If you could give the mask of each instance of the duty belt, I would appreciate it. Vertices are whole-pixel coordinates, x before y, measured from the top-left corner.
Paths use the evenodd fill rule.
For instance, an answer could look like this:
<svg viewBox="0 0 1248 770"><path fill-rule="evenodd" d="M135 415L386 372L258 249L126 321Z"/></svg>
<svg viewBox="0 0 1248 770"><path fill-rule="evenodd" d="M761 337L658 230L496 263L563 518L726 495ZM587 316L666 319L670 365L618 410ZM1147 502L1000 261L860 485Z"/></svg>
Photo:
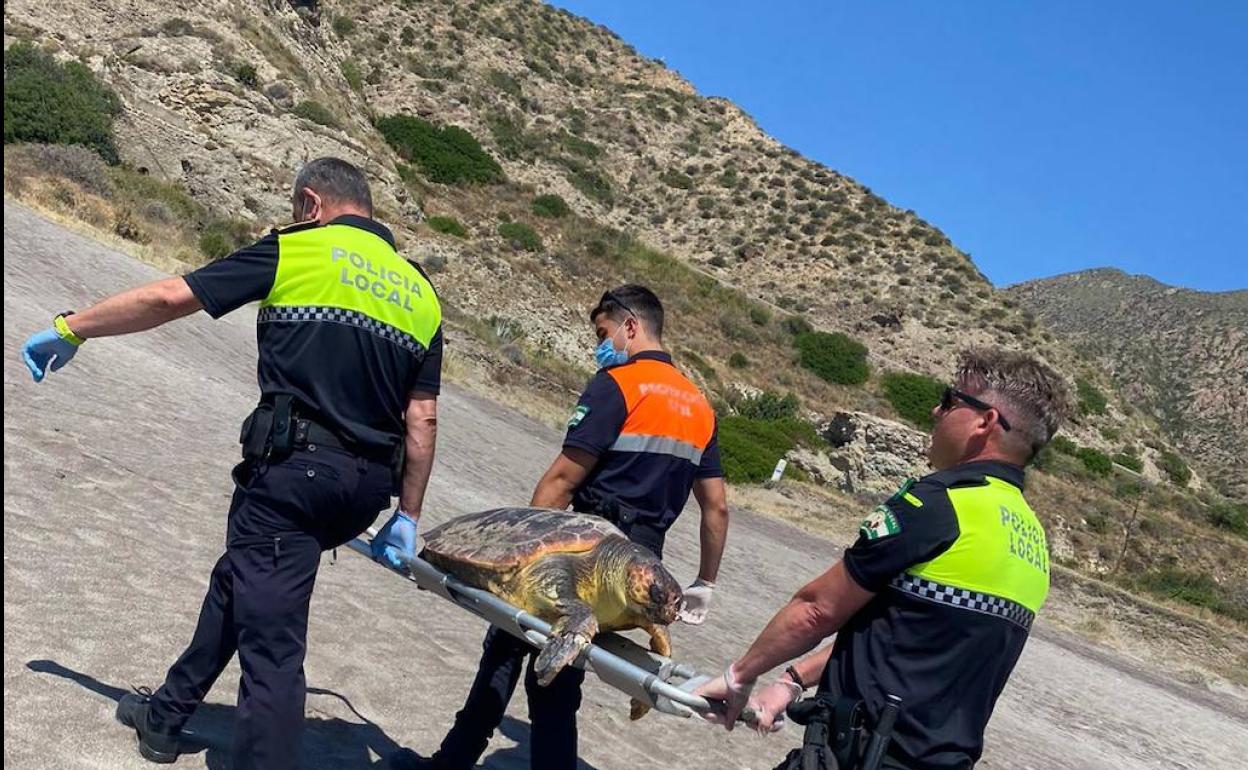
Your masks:
<svg viewBox="0 0 1248 770"><path fill-rule="evenodd" d="M293 399L286 395L278 395L269 402L262 402L243 423L240 439L244 460L253 463L283 459L297 448L333 447L361 457L401 468L403 441L398 441L398 448L371 446L345 440L335 432L306 417L300 416L293 407Z"/></svg>

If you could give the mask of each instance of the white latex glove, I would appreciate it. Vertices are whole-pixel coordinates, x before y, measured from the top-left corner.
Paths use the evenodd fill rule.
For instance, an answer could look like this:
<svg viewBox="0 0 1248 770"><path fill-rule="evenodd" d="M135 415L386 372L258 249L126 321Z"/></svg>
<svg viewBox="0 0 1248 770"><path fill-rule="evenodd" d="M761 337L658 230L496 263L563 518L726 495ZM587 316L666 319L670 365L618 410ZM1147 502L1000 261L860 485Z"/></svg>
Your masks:
<svg viewBox="0 0 1248 770"><path fill-rule="evenodd" d="M779 679L758 691L749 701L749 706L753 710L755 719L749 725L763 735L783 730L786 708L801 695L801 689L796 684L784 679Z"/></svg>
<svg viewBox="0 0 1248 770"><path fill-rule="evenodd" d="M678 614L678 620L691 625L699 625L705 622L714 590L715 583L699 579L683 591L683 600L681 609Z"/></svg>
<svg viewBox="0 0 1248 770"><path fill-rule="evenodd" d="M703 718L710 722L723 725L729 731L734 729L736 721L749 702L755 681L743 682L738 681L731 664L723 675L697 688L694 693L713 701L721 701L724 705L723 712L713 712L706 714Z"/></svg>

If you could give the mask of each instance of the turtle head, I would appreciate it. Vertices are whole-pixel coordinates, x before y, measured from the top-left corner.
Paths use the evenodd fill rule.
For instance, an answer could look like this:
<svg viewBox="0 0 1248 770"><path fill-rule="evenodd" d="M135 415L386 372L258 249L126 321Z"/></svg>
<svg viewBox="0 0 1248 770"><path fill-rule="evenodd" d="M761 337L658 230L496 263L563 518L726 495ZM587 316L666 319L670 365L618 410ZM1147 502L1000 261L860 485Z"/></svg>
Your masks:
<svg viewBox="0 0 1248 770"><path fill-rule="evenodd" d="M669 625L675 621L681 605L683 592L680 585L659 560L646 552L631 560L628 566L627 592L629 601L637 613L658 624Z"/></svg>

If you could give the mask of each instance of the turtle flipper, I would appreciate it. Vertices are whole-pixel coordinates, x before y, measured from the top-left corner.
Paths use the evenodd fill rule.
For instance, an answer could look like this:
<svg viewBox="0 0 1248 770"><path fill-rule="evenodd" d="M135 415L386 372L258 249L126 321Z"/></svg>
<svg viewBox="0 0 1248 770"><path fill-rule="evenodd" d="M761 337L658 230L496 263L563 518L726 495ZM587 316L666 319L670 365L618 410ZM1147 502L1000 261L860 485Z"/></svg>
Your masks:
<svg viewBox="0 0 1248 770"><path fill-rule="evenodd" d="M539 685L546 686L568 665L574 661L591 641L598 630L598 623L590 607L578 599L574 599L558 602L562 615L552 625L552 635L538 655L534 663L534 669Z"/></svg>
<svg viewBox="0 0 1248 770"><path fill-rule="evenodd" d="M562 558L550 558L537 566L532 575L533 582L551 603L554 617L551 636L536 658L533 666L539 684L546 687L561 670L574 661L598 632L598 622L590 605L580 598L577 589L578 578L584 565L574 557L566 556Z"/></svg>
<svg viewBox="0 0 1248 770"><path fill-rule="evenodd" d="M665 657L670 657L672 649L669 630L666 626L654 624L639 626L651 636L650 650ZM641 718L651 710L650 705L636 699L631 699L630 720L635 721Z"/></svg>

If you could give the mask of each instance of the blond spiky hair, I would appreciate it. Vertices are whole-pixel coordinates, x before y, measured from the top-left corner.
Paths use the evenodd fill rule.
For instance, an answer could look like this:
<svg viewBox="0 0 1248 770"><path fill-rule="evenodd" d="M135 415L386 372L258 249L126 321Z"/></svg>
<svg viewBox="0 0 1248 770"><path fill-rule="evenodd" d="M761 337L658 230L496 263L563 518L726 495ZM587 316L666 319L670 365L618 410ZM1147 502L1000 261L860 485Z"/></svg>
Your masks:
<svg viewBox="0 0 1248 770"><path fill-rule="evenodd" d="M1018 438L1025 441L1032 457L1050 441L1061 425L1072 413L1072 404L1069 391L1062 377L1052 368L1026 353L995 348L972 348L961 353L956 374L958 388L977 394L1004 412Z"/></svg>

